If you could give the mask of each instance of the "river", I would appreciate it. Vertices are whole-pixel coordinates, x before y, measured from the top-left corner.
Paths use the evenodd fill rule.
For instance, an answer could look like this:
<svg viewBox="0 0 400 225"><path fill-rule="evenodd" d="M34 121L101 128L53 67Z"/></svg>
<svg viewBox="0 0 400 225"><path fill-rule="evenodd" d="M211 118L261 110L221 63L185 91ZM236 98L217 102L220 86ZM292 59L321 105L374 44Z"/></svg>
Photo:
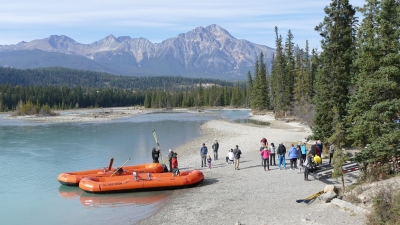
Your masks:
<svg viewBox="0 0 400 225"><path fill-rule="evenodd" d="M4 113L0 118L0 224L30 224L53 225L58 223L64 225L71 224L132 224L150 215L163 205L166 199L171 195L172 191L143 192L133 193L105 194L96 195L83 192L77 187L62 186L57 180L58 173L69 171L77 171L104 167L108 166L110 159L114 157L114 166L120 166L130 157L129 165L147 163L151 162L151 149L156 146L152 131L156 130L163 156L167 156L169 148L175 148L200 136L199 129L202 123L215 119L224 119L240 122L248 122L249 110L214 110L202 112L159 113L145 114L117 120L101 122L55 124L24 122L26 121L3 119Z"/></svg>

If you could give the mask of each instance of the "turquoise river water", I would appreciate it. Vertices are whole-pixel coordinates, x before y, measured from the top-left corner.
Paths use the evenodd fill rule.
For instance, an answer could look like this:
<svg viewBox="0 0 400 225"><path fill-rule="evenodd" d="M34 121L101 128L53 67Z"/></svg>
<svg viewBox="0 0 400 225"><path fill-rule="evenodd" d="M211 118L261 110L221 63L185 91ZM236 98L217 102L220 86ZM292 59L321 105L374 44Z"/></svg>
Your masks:
<svg viewBox="0 0 400 225"><path fill-rule="evenodd" d="M163 113L145 114L122 119L104 122L57 124L35 123L5 119L0 115L0 225L29 224L51 225L58 224L68 225L77 224L132 224L154 213L164 202L171 195L172 191L143 192L111 194L91 194L83 192L77 187L62 186L57 180L58 173L69 171L76 171L99 168L108 166L110 159L114 157L114 166L119 166L131 157L127 165L141 164L151 162L151 148L156 147L152 132L156 130L163 156L167 155L169 147L173 149L198 137L200 124L213 119L224 119L240 122L247 122L249 111L242 110L220 111L215 110L198 113Z"/></svg>

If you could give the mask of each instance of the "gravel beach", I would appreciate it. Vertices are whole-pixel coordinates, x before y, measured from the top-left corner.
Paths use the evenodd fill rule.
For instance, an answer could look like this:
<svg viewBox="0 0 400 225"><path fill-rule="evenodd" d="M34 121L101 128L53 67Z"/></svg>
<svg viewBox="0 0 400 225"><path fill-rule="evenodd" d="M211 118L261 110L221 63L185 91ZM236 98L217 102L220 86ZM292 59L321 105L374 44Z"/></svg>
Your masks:
<svg viewBox="0 0 400 225"><path fill-rule="evenodd" d="M202 136L174 150L178 153L179 168L182 170L199 169L205 174L205 180L201 185L193 188L175 190L173 195L157 213L137 223L138 224L229 224L234 225L239 221L241 225L266 224L339 224L364 224L364 216L350 210L342 209L332 204L321 203L316 201L310 204L298 203L295 200L304 198L324 189L326 183L314 179L310 176L311 181L307 182L303 180L303 174L299 174L297 170L277 170L277 166L271 166L269 171L264 171L259 154L260 141L262 137L266 137L268 141L276 144L283 142L288 150L291 143L296 143L310 135L310 130L298 123L286 123L282 121L274 121L273 117L265 115L263 116L256 116L252 118L264 121L272 121L271 126L265 127L247 124L241 124L218 120L210 121L202 125L201 130ZM218 160L213 160L212 169L201 168L200 153L201 144L205 143L209 150L209 155L213 155L211 146L214 140L218 140L220 147ZM235 170L232 164L227 165L224 159L229 149L233 148L238 145L243 153L240 162L240 170ZM329 183L340 184L335 180L330 179Z"/></svg>

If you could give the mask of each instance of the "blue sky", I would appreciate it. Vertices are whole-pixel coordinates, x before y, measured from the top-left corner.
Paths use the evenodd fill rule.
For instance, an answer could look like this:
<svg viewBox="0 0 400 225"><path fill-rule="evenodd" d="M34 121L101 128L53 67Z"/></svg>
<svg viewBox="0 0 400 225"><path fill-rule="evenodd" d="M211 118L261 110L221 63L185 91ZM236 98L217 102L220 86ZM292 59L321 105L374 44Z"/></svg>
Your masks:
<svg viewBox="0 0 400 225"><path fill-rule="evenodd" d="M187 0L78 0L59 1L55 0L3 0L0 9L0 45L16 44L21 41L28 41L45 38L51 35L65 35L81 43L87 44L92 43L111 34L115 36L129 36L133 38L144 37L154 43L158 43L162 41L201 26L205 27L212 24L216 24L226 29L234 37L238 39L245 39L255 43L275 47L275 40L274 27L278 26L280 34L285 37L289 28L294 36L294 42L298 43L300 47L304 47L305 41L309 40L310 47L319 47L320 35L314 31L314 27L323 20L324 15L323 8L332 1L326 0L204 0L199 1ZM362 6L365 0L353 0L349 2L355 6Z"/></svg>

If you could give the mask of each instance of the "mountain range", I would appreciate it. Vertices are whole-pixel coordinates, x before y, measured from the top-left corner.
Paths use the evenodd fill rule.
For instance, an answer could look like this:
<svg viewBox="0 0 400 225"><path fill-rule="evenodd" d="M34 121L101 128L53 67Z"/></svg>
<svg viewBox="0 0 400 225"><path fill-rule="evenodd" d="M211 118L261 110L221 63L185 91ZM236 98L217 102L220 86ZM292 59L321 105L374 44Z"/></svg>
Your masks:
<svg viewBox="0 0 400 225"><path fill-rule="evenodd" d="M181 34L158 43L153 43L144 38L132 38L128 36L115 37L110 35L100 40L90 44L82 44L64 35L52 35L47 38L24 42L13 45L0 45L0 66L19 68L62 67L111 73L116 75L137 76L178 76L204 78L212 78L228 80L245 80L248 70L253 74L255 60L263 51L267 65L271 60L274 49L266 46L253 43L246 40L234 38L228 31L215 24L206 27L198 27L186 33Z"/></svg>

